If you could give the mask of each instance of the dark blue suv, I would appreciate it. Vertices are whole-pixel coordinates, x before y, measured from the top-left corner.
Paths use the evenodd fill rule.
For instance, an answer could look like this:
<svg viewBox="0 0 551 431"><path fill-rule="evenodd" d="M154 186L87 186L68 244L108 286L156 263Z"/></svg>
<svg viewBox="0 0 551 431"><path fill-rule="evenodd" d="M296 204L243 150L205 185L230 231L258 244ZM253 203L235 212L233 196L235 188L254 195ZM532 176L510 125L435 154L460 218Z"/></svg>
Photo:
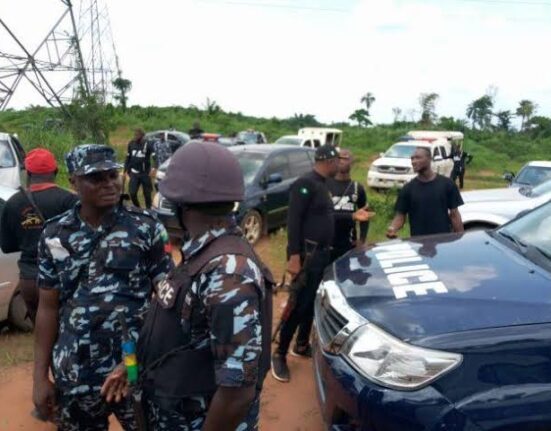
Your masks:
<svg viewBox="0 0 551 431"><path fill-rule="evenodd" d="M252 144L229 147L237 158L243 171L245 186L245 200L235 206L235 216L249 242L255 243L264 233L286 225L287 212L290 186L298 177L312 170L314 161L314 150L308 148L271 144ZM157 193L154 199L153 208L165 225L172 236L179 236L182 232L174 213L173 204ZM168 162L160 168L158 179L162 181Z"/></svg>
<svg viewBox="0 0 551 431"><path fill-rule="evenodd" d="M387 242L368 249L352 251L328 268L316 299L314 370L323 416L330 430L353 431L441 431L536 431L551 430L551 202L493 231L417 238Z"/></svg>

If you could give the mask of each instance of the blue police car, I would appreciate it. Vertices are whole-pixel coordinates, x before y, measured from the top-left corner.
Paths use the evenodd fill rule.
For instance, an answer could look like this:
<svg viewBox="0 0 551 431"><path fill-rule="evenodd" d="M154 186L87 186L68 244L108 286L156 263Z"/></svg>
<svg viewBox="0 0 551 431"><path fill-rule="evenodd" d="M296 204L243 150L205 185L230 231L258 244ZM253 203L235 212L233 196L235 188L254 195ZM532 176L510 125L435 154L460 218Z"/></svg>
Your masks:
<svg viewBox="0 0 551 431"><path fill-rule="evenodd" d="M366 431L452 430L457 431L536 431L551 430L551 201L494 231L417 238L380 244L372 248L350 252L328 268L316 299L314 368L318 394L324 419L329 430Z"/></svg>

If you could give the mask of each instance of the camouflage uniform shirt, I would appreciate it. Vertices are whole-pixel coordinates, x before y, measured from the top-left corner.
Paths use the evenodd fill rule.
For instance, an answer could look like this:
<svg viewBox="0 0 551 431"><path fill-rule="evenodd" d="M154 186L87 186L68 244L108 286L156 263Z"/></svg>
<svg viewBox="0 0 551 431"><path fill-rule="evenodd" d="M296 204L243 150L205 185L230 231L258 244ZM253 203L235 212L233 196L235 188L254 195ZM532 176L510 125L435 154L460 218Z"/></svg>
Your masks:
<svg viewBox="0 0 551 431"><path fill-rule="evenodd" d="M208 263L195 278L191 287L192 295L199 299L199 316L192 326L191 345L198 349L210 346L213 353L216 382L218 386L237 387L257 385L259 362L262 351L262 332L260 316L260 296L265 294L264 280L261 271L253 261L245 256L228 254L215 258ZM183 401L183 414L164 411L149 402L149 421L159 430L195 431L201 429L208 410L209 400L201 396ZM200 237L186 242L182 249L185 259L189 259L198 253L216 238L228 233L242 233L234 226L227 229L210 230ZM256 430L258 426L259 400L257 395L244 422L236 428L240 431ZM182 330L189 332L188 321L182 320ZM186 306L182 313L186 317Z"/></svg>
<svg viewBox="0 0 551 431"><path fill-rule="evenodd" d="M106 216L101 226L95 230L79 217L80 204L74 208L48 222L39 242L39 287L45 289L55 289L59 291L59 320L58 337L53 349L52 365L57 388L66 394L85 394L98 391L106 377L121 360L121 330L116 309L122 307L130 334L136 339L149 303L153 284L164 278L173 267L171 256L167 252L168 237L162 224L153 216L144 210L119 206Z"/></svg>

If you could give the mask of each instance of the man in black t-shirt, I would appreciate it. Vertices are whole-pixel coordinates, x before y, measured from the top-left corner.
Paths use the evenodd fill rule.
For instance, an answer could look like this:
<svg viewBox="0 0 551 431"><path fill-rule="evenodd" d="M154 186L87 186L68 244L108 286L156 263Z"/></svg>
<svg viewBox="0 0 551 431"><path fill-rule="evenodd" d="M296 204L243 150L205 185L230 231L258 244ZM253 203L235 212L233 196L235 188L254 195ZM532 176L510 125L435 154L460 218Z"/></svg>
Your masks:
<svg viewBox="0 0 551 431"><path fill-rule="evenodd" d="M356 222L353 217L354 212L361 208L365 208L367 204L367 198L365 188L360 183L351 180L350 174L353 161L352 153L346 149L341 149L339 153L339 165L337 175L333 178L327 178L327 186L331 194L334 207L335 230L333 242L332 259L334 261L356 246L362 245L366 241L369 225L369 221L360 222L359 238L356 227Z"/></svg>
<svg viewBox="0 0 551 431"><path fill-rule="evenodd" d="M457 186L448 178L435 173L431 168L431 156L430 149L419 146L411 158L413 169L418 175L413 180L406 184L400 192L395 207L396 214L387 231L387 238L395 238L399 229L404 225L407 215L410 225L411 236L439 234L454 232L463 232L464 228L458 208L463 202Z"/></svg>
<svg viewBox="0 0 551 431"><path fill-rule="evenodd" d="M0 245L4 253L21 252L20 258L18 262L20 277L18 288L21 292L27 306L27 310L30 318L34 322L38 305L38 289L36 285L36 280L38 272L37 263L37 246L46 220L54 217L72 208L78 199L76 195L57 186L54 181L57 173L57 163L52 153L44 149L39 148L29 152L25 159L28 186L26 192L22 190L12 196L7 202L2 212L0 224Z"/></svg>

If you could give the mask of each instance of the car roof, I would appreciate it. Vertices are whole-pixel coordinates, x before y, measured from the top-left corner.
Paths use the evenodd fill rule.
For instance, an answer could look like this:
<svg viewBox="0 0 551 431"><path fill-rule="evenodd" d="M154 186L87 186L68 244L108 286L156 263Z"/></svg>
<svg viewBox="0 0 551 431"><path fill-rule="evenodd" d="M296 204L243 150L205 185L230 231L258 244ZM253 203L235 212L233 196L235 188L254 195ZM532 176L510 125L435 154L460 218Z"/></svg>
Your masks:
<svg viewBox="0 0 551 431"><path fill-rule="evenodd" d="M0 140L8 140L10 136L10 135L6 133L0 132Z"/></svg>
<svg viewBox="0 0 551 431"><path fill-rule="evenodd" d="M172 133L182 135L187 135L187 133L180 131L176 130L172 130L164 129L163 130L159 130L148 132L147 131L146 136L149 135L160 133Z"/></svg>
<svg viewBox="0 0 551 431"><path fill-rule="evenodd" d="M551 168L551 161L531 161L526 164L526 166L542 167Z"/></svg>
<svg viewBox="0 0 551 431"><path fill-rule="evenodd" d="M0 185L0 199L7 201L12 195L16 193L17 189ZM0 139L2 139L1 133L0 135Z"/></svg>
<svg viewBox="0 0 551 431"><path fill-rule="evenodd" d="M269 154L281 151L299 151L314 152L314 150L310 148L306 147L299 147L281 144L250 144L246 145L241 145L228 148L234 152L240 152L242 151L266 154Z"/></svg>

